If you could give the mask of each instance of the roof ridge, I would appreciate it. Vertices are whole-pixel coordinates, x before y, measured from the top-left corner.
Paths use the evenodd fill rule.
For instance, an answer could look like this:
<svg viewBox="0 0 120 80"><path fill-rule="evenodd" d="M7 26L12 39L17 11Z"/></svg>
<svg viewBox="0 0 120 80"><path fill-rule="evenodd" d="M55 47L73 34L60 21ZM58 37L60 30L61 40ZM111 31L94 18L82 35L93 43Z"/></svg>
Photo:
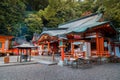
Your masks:
<svg viewBox="0 0 120 80"><path fill-rule="evenodd" d="M75 27L68 28L70 29L75 28L79 26L81 26L88 22L92 20L94 18L90 19L89 19L81 24ZM96 21L95 20L95 22L96 22Z"/></svg>
<svg viewBox="0 0 120 80"><path fill-rule="evenodd" d="M80 18L69 21L62 24L59 24L58 27L62 25L63 25L73 22L83 19L87 18L91 16L93 16L98 14L100 13L94 13L86 16L84 16Z"/></svg>
<svg viewBox="0 0 120 80"><path fill-rule="evenodd" d="M47 29L43 31L55 30L66 30L68 28L45 28Z"/></svg>

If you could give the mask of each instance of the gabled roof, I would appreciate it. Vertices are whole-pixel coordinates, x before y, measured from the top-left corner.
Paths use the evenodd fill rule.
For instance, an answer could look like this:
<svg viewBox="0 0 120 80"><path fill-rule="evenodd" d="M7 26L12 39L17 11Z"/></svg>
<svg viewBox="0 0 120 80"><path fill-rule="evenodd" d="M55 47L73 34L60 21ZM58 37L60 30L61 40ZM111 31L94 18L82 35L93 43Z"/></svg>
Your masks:
<svg viewBox="0 0 120 80"><path fill-rule="evenodd" d="M99 20L102 16L102 14L100 14L94 13L96 14L92 14L78 19L67 22L63 24L61 24L57 27L62 28L68 28L72 27L73 28L80 25L86 24L88 22L94 22L99 21Z"/></svg>
<svg viewBox="0 0 120 80"><path fill-rule="evenodd" d="M93 26L101 25L102 24L107 22L98 22L99 20L102 16L102 14L91 14L93 15L89 15L76 20L70 21L66 23L59 25L57 29L53 30L55 29L51 30L53 29L47 30L42 32L41 35L46 34L51 35L49 36L54 36L58 35L67 34L73 32L84 32L84 31L88 29L86 28L89 28Z"/></svg>
<svg viewBox="0 0 120 80"><path fill-rule="evenodd" d="M100 22L101 17L102 19L102 14L98 14L97 13L83 17L79 19L73 20L63 24L60 24L57 29L53 30L55 29L52 30L52 29L44 31L41 33L41 36L45 34L49 35L50 36L56 36L65 34L74 33L81 33L86 31L91 28L93 28L97 26L103 25L109 23L108 21L104 21ZM114 27L113 29L115 30Z"/></svg>

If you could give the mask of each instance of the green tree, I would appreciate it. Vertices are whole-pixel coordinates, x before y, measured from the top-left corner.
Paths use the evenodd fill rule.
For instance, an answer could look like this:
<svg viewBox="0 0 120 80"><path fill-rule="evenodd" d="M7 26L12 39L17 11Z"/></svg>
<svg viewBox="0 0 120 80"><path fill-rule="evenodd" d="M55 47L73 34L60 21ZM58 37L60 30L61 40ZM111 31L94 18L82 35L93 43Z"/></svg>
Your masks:
<svg viewBox="0 0 120 80"><path fill-rule="evenodd" d="M16 32L16 27L15 26L18 22L23 21L23 14L25 10L25 7L24 3L20 0L1 0L0 3L0 34L4 34L15 35L12 33Z"/></svg>
<svg viewBox="0 0 120 80"><path fill-rule="evenodd" d="M66 21L80 17L82 12L81 11L79 7L80 4L78 3L81 3L75 0L49 0L49 4L44 10L40 10L38 13L40 17L41 15L41 17L43 21L44 26L49 27L57 27L58 24L66 22Z"/></svg>
<svg viewBox="0 0 120 80"><path fill-rule="evenodd" d="M38 10L43 9L48 6L48 0L24 0L25 3L27 7L28 12L29 10L36 11L40 11Z"/></svg>
<svg viewBox="0 0 120 80"><path fill-rule="evenodd" d="M33 32L40 33L43 27L42 20L38 15L33 13L34 14L28 14L26 19L25 17L25 23L26 23L28 27L30 32L35 33Z"/></svg>
<svg viewBox="0 0 120 80"><path fill-rule="evenodd" d="M98 12L104 12L104 17L106 20L110 20L110 21L114 23L112 24L114 24L116 28L120 28L120 0L96 0L95 4L95 8L99 9L98 10Z"/></svg>

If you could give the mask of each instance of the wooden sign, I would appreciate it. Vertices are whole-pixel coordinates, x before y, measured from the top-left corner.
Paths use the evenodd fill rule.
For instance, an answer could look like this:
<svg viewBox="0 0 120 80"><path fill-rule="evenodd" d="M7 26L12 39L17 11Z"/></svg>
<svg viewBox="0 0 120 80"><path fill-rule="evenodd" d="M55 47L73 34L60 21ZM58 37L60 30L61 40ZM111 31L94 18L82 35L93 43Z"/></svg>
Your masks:
<svg viewBox="0 0 120 80"><path fill-rule="evenodd" d="M74 35L74 39L80 39L82 37L79 35Z"/></svg>

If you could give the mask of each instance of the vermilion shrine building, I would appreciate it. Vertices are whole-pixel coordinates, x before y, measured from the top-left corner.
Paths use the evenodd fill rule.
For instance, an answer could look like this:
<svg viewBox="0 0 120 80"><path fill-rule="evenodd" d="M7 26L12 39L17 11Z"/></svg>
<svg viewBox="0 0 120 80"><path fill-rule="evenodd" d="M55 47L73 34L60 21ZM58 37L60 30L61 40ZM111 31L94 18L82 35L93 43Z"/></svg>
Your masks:
<svg viewBox="0 0 120 80"><path fill-rule="evenodd" d="M59 52L59 48L60 50L61 58L63 61L66 56L66 53L73 55L75 54L74 49L75 49L75 45L79 45L79 49L80 49L79 53L83 53L84 58L85 57L92 56L109 57L109 56L112 55L120 56L119 47L117 47L118 43L116 46L115 42L117 39L118 32L114 27L109 21L103 21L102 14L96 14L98 13L94 14L93 14L83 17L82 18L67 22L58 26L58 28L52 29L54 28L49 29L45 29L40 35L36 42L40 46L40 50L44 51L44 47L45 45L49 54L52 50L55 53Z"/></svg>
<svg viewBox="0 0 120 80"><path fill-rule="evenodd" d="M10 48L10 44L13 37L14 36L9 36L5 35L7 36L3 35L0 35L0 55L5 55L5 53L12 53L12 50Z"/></svg>

